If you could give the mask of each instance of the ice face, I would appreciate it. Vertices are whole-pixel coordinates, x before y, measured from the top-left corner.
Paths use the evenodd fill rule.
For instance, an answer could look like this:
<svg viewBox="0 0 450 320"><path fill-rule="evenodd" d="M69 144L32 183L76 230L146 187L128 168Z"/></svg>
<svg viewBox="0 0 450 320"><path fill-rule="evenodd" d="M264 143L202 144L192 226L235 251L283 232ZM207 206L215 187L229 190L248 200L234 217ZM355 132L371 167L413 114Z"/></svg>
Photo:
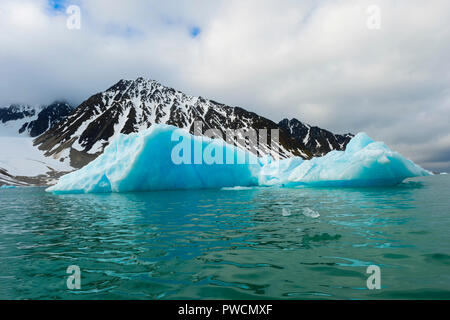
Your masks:
<svg viewBox="0 0 450 320"><path fill-rule="evenodd" d="M121 135L112 142L97 159L81 169L61 177L58 184L46 190L56 193L97 193L184 189L215 188L258 185L257 172L260 166L256 157L242 150L229 145L221 141L191 135L187 132L172 126L164 125L156 125L145 131L128 135ZM205 158L197 159L196 152L197 148L214 157L214 152L225 155L232 154L236 164L232 165L211 163L214 159ZM190 153L179 151L180 141L187 144L186 150L190 148ZM177 141L171 141L175 135ZM240 158L248 160L238 162ZM255 164L251 164L250 157Z"/></svg>
<svg viewBox="0 0 450 320"><path fill-rule="evenodd" d="M243 150L227 144L220 140L194 136L173 126L163 125L156 125L151 128L137 134L121 135L112 142L98 158L83 168L62 177L56 185L46 191L57 193L86 193L142 191L184 189L221 188L278 185L290 187L300 185L323 186L380 186L395 185L410 177L431 175L430 173L390 149L383 142L375 142L363 133L357 134L348 145L346 151L332 151L323 157L306 160L299 158L293 158L277 161L267 158L259 158ZM199 145L203 153L199 162L195 150ZM229 153L233 155L234 164L227 164L226 158ZM190 147L185 150L180 149L181 142ZM174 134L179 137L173 141ZM222 157L223 161L217 161Z"/></svg>
<svg viewBox="0 0 450 320"><path fill-rule="evenodd" d="M382 142L375 142L364 133L359 133L348 144L346 151L333 151L322 157L306 161L302 161L296 158L283 160L278 164L274 163L262 168L260 176L260 184L282 184L286 186L306 185L315 186L389 186L398 184L407 178L430 175L431 173L423 169L398 153L393 151ZM276 175L277 164L280 167Z"/></svg>

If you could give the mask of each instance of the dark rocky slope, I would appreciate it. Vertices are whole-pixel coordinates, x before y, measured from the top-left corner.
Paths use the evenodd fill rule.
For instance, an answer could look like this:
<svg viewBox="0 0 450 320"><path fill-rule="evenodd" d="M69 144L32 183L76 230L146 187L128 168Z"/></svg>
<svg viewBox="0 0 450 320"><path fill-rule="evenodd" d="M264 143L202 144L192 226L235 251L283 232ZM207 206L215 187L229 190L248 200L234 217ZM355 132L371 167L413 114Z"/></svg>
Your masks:
<svg viewBox="0 0 450 320"><path fill-rule="evenodd" d="M315 157L322 156L333 150L343 151L354 136L353 134L334 134L327 130L305 124L295 118L290 120L286 119L282 120L279 124L280 127L289 133L297 142L302 143L311 154Z"/></svg>

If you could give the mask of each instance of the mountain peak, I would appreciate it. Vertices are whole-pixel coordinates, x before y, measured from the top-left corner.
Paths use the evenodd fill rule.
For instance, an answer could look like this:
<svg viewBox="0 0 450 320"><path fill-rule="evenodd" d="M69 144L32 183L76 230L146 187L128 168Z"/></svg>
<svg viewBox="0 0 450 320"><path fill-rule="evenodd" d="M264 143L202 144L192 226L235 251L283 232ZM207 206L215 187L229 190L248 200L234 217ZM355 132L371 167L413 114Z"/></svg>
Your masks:
<svg viewBox="0 0 450 320"><path fill-rule="evenodd" d="M343 151L354 135L350 134L341 135L339 134L334 134L327 130L315 126L311 126L302 122L295 118L289 119L286 118L279 122L279 126L291 134L298 142L303 144L314 156L322 156L333 150Z"/></svg>
<svg viewBox="0 0 450 320"><path fill-rule="evenodd" d="M67 116L73 111L73 107L66 102L60 100L47 105L34 106L23 104L12 104L5 108L0 108L0 124L5 124L1 133L9 136L13 136L25 133L32 137L36 137L48 130L52 126Z"/></svg>
<svg viewBox="0 0 450 320"><path fill-rule="evenodd" d="M166 124L175 126L195 134L194 123L198 121L202 123L204 131L211 129L220 130L223 138L228 129L270 129L279 129L278 125L272 121L240 108L227 106L204 98L191 96L161 84L157 81L139 77L134 80L122 79L105 91L97 94L84 101L69 117L35 141L41 150L47 150L46 156L70 155L70 159L72 167L81 167L101 154L106 146L119 134L129 134L139 132L148 128L154 124ZM272 154L270 146L271 140L267 141L268 146L256 151L250 146L245 143L239 146L252 152L259 152L261 156L269 154L275 157L281 156L283 158L294 156L308 158L312 155L281 129L280 134L280 151Z"/></svg>

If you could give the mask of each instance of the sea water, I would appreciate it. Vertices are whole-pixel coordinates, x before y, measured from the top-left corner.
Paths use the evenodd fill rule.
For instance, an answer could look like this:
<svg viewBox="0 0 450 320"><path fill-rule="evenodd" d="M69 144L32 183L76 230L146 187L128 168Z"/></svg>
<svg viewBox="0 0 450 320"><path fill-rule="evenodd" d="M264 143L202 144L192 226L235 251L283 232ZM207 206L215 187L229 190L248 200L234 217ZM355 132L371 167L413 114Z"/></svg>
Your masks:
<svg viewBox="0 0 450 320"><path fill-rule="evenodd" d="M0 299L291 299L450 299L450 177L443 175L411 179L395 187L373 188L319 188L303 187L293 188L267 187L113 194L53 195L42 188L0 189ZM380 267L381 290L369 290L367 268L373 265ZM79 266L80 289L68 289L68 266Z"/></svg>

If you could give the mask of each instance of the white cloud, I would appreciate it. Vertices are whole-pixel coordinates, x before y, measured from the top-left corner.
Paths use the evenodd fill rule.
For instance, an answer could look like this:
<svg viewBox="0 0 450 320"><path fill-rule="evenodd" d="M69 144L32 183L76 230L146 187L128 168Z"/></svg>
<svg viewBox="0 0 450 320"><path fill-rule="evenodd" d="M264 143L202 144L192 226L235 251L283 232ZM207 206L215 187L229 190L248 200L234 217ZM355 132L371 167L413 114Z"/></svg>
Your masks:
<svg viewBox="0 0 450 320"><path fill-rule="evenodd" d="M52 11L46 0L1 0L0 19L0 40L2 47L0 51L0 104L13 102L44 103L57 98L67 98L77 103L123 78L148 77L192 94L205 96L232 105L238 105L277 120L283 117L296 117L309 123L340 132L365 131L376 139L383 140L414 160L432 167L450 169L450 159L445 157L450 147L448 124L450 120L450 61L450 21L448 17L450 2L443 0L430 2L418 0L328 1L238 1L140 1L114 2L105 0L73 1L82 8L82 28L78 31L67 30L65 13ZM381 8L381 30L370 30L366 27L367 7L374 4ZM194 26L201 29L200 36L193 38L189 33Z"/></svg>

